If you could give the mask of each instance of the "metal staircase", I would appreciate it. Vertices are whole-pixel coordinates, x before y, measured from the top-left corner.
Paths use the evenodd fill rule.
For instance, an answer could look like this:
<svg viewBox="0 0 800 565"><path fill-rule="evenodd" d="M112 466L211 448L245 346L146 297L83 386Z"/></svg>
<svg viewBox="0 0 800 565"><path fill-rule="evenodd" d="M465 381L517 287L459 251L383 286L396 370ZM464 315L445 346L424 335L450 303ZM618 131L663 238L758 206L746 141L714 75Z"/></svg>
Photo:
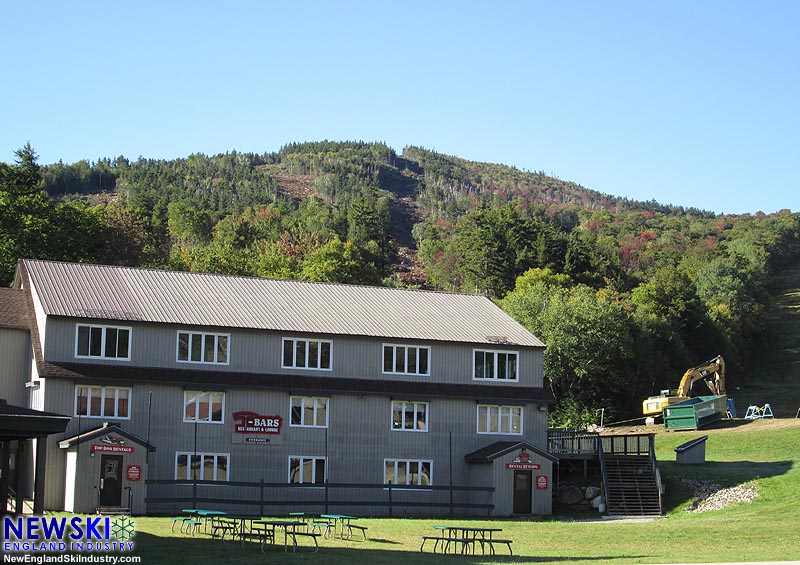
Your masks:
<svg viewBox="0 0 800 565"><path fill-rule="evenodd" d="M658 516L662 514L661 493L657 471L648 455L604 454L602 463L606 496L607 513L611 516Z"/></svg>

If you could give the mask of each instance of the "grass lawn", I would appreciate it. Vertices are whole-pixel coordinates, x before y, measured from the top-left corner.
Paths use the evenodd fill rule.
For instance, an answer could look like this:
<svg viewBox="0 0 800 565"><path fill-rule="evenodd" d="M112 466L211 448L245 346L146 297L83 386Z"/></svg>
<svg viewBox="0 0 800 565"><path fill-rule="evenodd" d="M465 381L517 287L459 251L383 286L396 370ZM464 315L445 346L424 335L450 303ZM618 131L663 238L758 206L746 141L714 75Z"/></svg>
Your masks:
<svg viewBox="0 0 800 565"><path fill-rule="evenodd" d="M285 553L276 547L263 555L255 544L244 548L237 542L213 540L201 533L194 537L170 532L172 518L136 517L135 554L142 556L142 563L169 563L198 565L214 563L429 563L558 562L581 563L655 563L792 560L800 555L800 419L749 421L732 421L719 428L700 432L665 432L659 426L656 441L658 457L667 486L667 517L649 522L620 522L594 519L564 521L555 516L533 521L487 519L415 518L397 519L375 518L358 521L368 527L368 542L321 540L319 553ZM484 525L503 528L502 537L513 539L514 556L509 557L504 547L498 548L498 556L445 556L419 552L420 534L436 534L431 526L450 523ZM680 476L708 479L724 486L754 482L759 494L753 503L738 504L723 510L692 514L685 512L694 495L677 481ZM691 438L706 434L710 436L707 444L705 465L685 466L676 464L673 448Z"/></svg>

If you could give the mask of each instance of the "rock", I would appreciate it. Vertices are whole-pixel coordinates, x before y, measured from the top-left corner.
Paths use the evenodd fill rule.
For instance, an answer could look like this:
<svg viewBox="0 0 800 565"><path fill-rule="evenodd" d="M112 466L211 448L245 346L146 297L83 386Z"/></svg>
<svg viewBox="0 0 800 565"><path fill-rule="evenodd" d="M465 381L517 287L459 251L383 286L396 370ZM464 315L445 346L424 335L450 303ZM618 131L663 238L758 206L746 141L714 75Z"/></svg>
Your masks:
<svg viewBox="0 0 800 565"><path fill-rule="evenodd" d="M586 488L584 497L588 500L596 499L601 493L600 487L590 486Z"/></svg>
<svg viewBox="0 0 800 565"><path fill-rule="evenodd" d="M594 498L590 500L590 506L595 509L599 509L602 503L602 496L599 496L599 495Z"/></svg>
<svg viewBox="0 0 800 565"><path fill-rule="evenodd" d="M563 485L558 488L557 500L561 503L566 504L576 504L581 502L585 499L583 493L579 487L570 485Z"/></svg>
<svg viewBox="0 0 800 565"><path fill-rule="evenodd" d="M719 485L708 481L680 478L680 482L694 491L696 498L686 511L690 513L695 513L723 509L732 504L746 502L752 502L758 495L753 484L749 483L723 488Z"/></svg>

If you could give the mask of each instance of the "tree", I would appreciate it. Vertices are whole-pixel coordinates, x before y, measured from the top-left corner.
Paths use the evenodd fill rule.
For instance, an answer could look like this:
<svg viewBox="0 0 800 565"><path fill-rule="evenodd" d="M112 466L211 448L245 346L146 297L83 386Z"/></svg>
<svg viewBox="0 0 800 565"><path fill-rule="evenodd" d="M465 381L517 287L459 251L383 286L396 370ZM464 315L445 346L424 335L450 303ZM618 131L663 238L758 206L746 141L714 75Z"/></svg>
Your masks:
<svg viewBox="0 0 800 565"><path fill-rule="evenodd" d="M36 155L29 143L15 152L16 158L14 166L0 163L0 284L9 285L13 279L18 258L52 258L52 251L57 247L54 243L53 223L56 208L55 203L42 189L41 177Z"/></svg>

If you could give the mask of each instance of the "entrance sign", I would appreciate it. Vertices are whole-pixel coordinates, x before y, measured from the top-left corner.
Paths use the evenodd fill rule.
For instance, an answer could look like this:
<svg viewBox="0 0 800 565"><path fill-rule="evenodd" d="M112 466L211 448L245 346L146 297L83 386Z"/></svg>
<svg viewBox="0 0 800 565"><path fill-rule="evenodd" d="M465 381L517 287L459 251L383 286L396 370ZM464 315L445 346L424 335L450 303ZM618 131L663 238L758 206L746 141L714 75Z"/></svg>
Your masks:
<svg viewBox="0 0 800 565"><path fill-rule="evenodd" d="M541 465L529 462L530 455L526 451L521 451L514 459L512 463L506 463L506 469L520 471L539 470Z"/></svg>
<svg viewBox="0 0 800 565"><path fill-rule="evenodd" d="M134 448L129 446L119 445L93 444L92 443L91 448L91 452L114 453L134 453Z"/></svg>
<svg viewBox="0 0 800 565"><path fill-rule="evenodd" d="M548 477L546 476L537 476L536 479L536 489L540 490L544 490L548 488Z"/></svg>
<svg viewBox="0 0 800 565"><path fill-rule="evenodd" d="M127 470L127 481L139 481L141 477L141 466L137 465L128 465Z"/></svg>
<svg viewBox="0 0 800 565"><path fill-rule="evenodd" d="M539 464L531 463L506 463L506 469L513 470L538 470L541 468Z"/></svg>
<svg viewBox="0 0 800 565"><path fill-rule="evenodd" d="M232 414L234 421L238 422L234 426L235 433L248 434L280 434L283 421L282 417L278 416L268 416L260 415L254 412L244 411L239 411Z"/></svg>

